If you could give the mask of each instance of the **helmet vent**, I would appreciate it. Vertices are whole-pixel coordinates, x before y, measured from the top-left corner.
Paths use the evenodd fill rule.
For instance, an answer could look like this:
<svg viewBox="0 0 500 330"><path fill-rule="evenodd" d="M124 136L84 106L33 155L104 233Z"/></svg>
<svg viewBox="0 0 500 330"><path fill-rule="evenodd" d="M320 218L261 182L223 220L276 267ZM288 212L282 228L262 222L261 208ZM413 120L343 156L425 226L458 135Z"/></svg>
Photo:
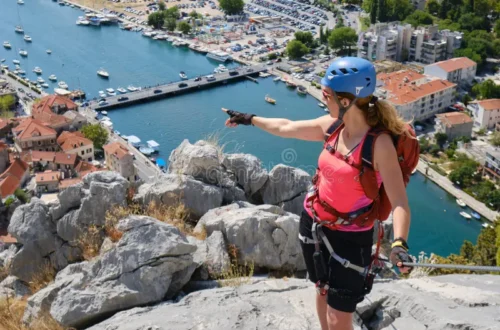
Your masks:
<svg viewBox="0 0 500 330"><path fill-rule="evenodd" d="M334 69L333 71L332 69L331 74L335 76L336 75L338 75L336 71Z"/></svg>
<svg viewBox="0 0 500 330"><path fill-rule="evenodd" d="M358 69L356 68L351 68L350 70L354 72L354 73L358 72Z"/></svg>
<svg viewBox="0 0 500 330"><path fill-rule="evenodd" d="M344 74L348 74L348 71L344 68L340 68L339 71L340 71Z"/></svg>

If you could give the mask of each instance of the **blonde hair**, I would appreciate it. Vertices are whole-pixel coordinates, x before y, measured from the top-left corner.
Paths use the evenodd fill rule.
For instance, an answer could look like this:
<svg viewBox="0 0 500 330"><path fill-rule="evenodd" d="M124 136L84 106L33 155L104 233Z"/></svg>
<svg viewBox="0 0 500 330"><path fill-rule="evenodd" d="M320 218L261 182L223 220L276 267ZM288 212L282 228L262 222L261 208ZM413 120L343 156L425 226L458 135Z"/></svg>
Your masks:
<svg viewBox="0 0 500 330"><path fill-rule="evenodd" d="M357 99L355 104L362 112L368 125L372 127L382 126L390 131L395 135L408 134L407 125L411 123L411 121L406 121L401 117L399 115L394 107L386 101L378 99L371 107L370 103L372 99L372 95L366 97ZM340 99L345 98L352 101L355 97L349 93L340 92L336 94Z"/></svg>

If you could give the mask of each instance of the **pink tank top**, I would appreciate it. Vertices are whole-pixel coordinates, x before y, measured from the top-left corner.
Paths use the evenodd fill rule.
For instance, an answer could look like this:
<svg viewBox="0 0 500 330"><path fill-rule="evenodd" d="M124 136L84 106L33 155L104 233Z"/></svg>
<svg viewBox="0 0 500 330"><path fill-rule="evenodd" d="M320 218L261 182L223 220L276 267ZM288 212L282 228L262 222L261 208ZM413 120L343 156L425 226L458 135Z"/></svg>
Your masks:
<svg viewBox="0 0 500 330"><path fill-rule="evenodd" d="M365 194L359 179L359 170L348 163L358 164L360 160L361 147L366 135L353 152L344 161L344 156L336 151L331 153L324 148L320 155L318 162L318 177L317 186L319 195L321 199L340 212L345 213L352 212L369 205L372 201ZM337 217L327 212L319 202L315 200L313 207L318 217L324 221L336 221ZM339 231L362 231L369 230L374 226L366 227L360 227L356 225L345 225L338 228ZM308 214L313 217L312 213L309 208L306 201L304 201L304 207ZM376 172L378 185L380 188L382 181L379 171ZM336 136L329 139L329 143L332 147L338 136Z"/></svg>

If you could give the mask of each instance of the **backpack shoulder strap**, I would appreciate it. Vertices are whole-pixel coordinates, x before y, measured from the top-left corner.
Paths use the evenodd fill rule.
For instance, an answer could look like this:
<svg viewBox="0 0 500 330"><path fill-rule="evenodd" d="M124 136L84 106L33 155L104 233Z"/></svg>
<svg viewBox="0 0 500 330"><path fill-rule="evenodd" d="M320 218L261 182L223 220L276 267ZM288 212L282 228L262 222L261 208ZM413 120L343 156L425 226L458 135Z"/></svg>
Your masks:
<svg viewBox="0 0 500 330"><path fill-rule="evenodd" d="M374 156L374 150L375 142L378 137L379 136L384 133L388 133L388 131L383 128L371 128L368 132L362 145L361 156L361 164L373 170L374 170L374 166L373 162Z"/></svg>
<svg viewBox="0 0 500 330"><path fill-rule="evenodd" d="M327 130L324 136L324 137L325 143L335 131L340 128L343 123L343 121L337 118Z"/></svg>

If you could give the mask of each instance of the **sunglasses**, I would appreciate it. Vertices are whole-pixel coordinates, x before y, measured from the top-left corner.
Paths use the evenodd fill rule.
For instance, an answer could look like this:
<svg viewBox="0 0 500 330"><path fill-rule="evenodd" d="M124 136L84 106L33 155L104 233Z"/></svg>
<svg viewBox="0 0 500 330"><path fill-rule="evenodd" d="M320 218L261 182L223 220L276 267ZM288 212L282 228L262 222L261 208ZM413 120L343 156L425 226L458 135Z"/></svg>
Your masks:
<svg viewBox="0 0 500 330"><path fill-rule="evenodd" d="M325 99L329 99L332 95L327 92L323 90L322 89L322 94Z"/></svg>

